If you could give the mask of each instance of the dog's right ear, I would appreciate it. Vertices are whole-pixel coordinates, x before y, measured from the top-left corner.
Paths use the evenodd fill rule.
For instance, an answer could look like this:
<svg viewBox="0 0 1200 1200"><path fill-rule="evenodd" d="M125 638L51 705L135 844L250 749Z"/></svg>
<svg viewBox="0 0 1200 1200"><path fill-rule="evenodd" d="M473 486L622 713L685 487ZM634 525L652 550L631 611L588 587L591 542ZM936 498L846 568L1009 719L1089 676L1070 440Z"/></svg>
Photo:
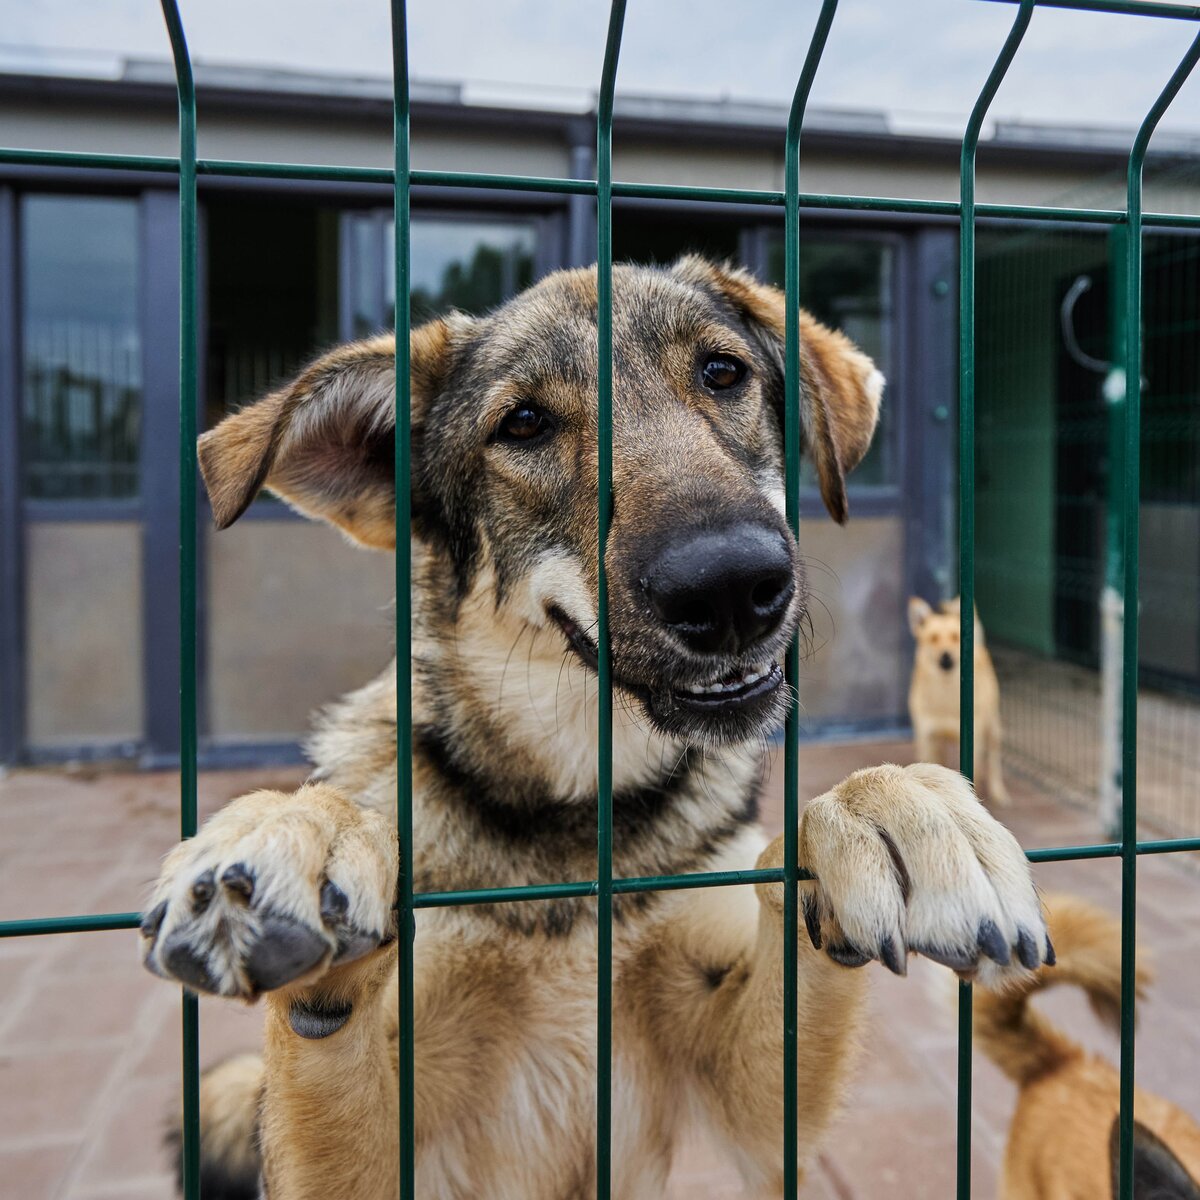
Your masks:
<svg viewBox="0 0 1200 1200"><path fill-rule="evenodd" d="M1200 1181L1193 1177L1172 1150L1146 1126L1135 1120L1133 1132L1134 1184L1134 1200L1200 1200ZM1119 1196L1119 1119L1113 1122L1109 1140L1112 1177L1112 1193L1114 1200Z"/></svg>
<svg viewBox="0 0 1200 1200"><path fill-rule="evenodd" d="M919 597L913 596L908 600L908 620L910 629L913 635L917 636L919 629L926 619L932 615L932 608L926 601Z"/></svg>
<svg viewBox="0 0 1200 1200"><path fill-rule="evenodd" d="M395 502L394 335L385 334L336 348L310 364L293 382L227 418L198 440L199 462L217 527L223 530L237 520L264 486L301 512L333 524L361 545L383 549L395 548L394 507ZM457 335L470 319L456 315L446 320L435 320L411 332L413 514L421 511L420 454L422 415L447 378Z"/></svg>

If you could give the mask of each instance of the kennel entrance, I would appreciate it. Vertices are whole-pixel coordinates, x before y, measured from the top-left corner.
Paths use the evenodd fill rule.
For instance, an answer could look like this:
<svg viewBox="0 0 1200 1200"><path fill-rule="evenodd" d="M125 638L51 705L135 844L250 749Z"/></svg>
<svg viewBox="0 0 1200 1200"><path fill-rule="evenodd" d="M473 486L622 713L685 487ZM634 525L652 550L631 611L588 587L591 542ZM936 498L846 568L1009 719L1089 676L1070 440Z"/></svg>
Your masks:
<svg viewBox="0 0 1200 1200"><path fill-rule="evenodd" d="M961 146L960 199L956 202L800 193L800 153L807 101L837 9L837 0L823 0L798 82L787 126L784 191L614 183L611 168L613 109L625 0L613 0L596 114L597 171L595 180L411 170L409 160L409 86L405 6L393 0L395 162L393 170L197 159L195 92L184 30L175 0L161 0L174 57L179 100L180 153L174 158L0 149L0 161L28 165L150 172L178 176L180 229L179 524L179 654L182 734L181 835L196 831L197 647L196 405L198 382L197 174L391 185L394 191L397 358L397 528L409 525L409 333L412 284L410 189L415 182L450 188L504 189L595 198L599 292L599 543L602 550L611 513L611 322L612 200L617 197L767 206L785 211L784 268L789 314L799 307L801 212L830 208L952 217L959 223L959 542L963 624L962 763L969 772L972 760L971 613L975 573L976 218L994 216L1018 221L1079 222L1125 230L1127 252L1119 286L1124 311L1122 424L1125 450L1120 505L1123 554L1122 726L1137 729L1138 594L1141 427L1143 229L1200 228L1200 216L1142 213L1142 172L1148 141L1200 56L1198 36L1139 127L1129 156L1127 200L1123 209L978 204L975 198L975 155L987 111L1038 7L1036 0L1021 0L1013 24L972 112ZM786 727L786 855L781 870L625 879L612 878L611 697L605 588L601 577L597 878L530 887L441 894L413 893L411 774L403 753L397 808L401 842L401 995L412 997L412 922L418 909L495 901L595 896L599 914L597 1137L596 1191L601 1199L610 1196L612 896L623 893L772 882L784 884L787 951L782 1042L785 1108L784 1149L785 1193L795 1194L797 882L806 877L796 857L798 714L794 709ZM1113 857L1122 860L1123 978L1120 1145L1121 1200L1132 1199L1134 922L1138 855L1200 848L1200 838L1137 842L1137 738L1126 737L1122 749L1122 828L1119 842L1030 851L1034 861ZM184 1187L189 1200L198 1196L197 1003L188 993L182 999L184 1058ZM786 350L787 514L794 531L800 519L799 323L788 320ZM411 648L408 535L397 539L398 738L402 747L411 741L408 666ZM970 1196L971 1072L971 990L960 987L958 1196ZM402 1006L400 1178L404 1200L414 1195L412 1007ZM4 937L137 927L138 913L115 913L86 917L58 916L0 923ZM1200 10L1151 0L1046 0L1045 6L1197 23ZM14 363L15 330L0 327L0 363ZM788 654L788 675L799 675L799 645ZM0 480L14 487L14 473L2 462ZM10 262L15 248L5 243L0 260Z"/></svg>

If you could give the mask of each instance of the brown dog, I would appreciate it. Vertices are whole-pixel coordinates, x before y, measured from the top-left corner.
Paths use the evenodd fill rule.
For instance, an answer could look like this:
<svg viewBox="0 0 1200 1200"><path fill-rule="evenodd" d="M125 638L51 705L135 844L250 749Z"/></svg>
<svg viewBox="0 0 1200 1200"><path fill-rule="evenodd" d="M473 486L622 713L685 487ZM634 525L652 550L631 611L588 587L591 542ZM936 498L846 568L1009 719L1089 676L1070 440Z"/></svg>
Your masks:
<svg viewBox="0 0 1200 1200"><path fill-rule="evenodd" d="M596 878L597 294L594 270L554 274L487 317L436 320L412 334L415 887L425 892ZM614 518L606 552L614 681L614 875L644 876L779 866L782 841L766 846L754 822L765 740L788 704L780 661L806 609L802 558L782 514L784 296L745 274L688 258L670 270L624 267L614 270ZM268 1004L264 1061L238 1060L205 1079L202 1157L211 1197L256 1188L260 1169L272 1200L389 1200L397 1193L396 968L396 674L394 666L325 713L312 746L317 778L295 794L259 793L236 800L169 856L143 924L142 954L149 969L201 991ZM595 1193L596 909L587 897L421 909L415 919L416 1134L418 1193L433 1200L584 1200ZM809 940L799 947L799 1157L802 1171L832 1117L846 1074L865 983L856 968L875 958L900 974L912 949L986 982L1021 976L1048 953L1043 920L1024 854L955 772L921 765L859 772L808 805L799 834L801 859L820 879L801 888ZM613 936L613 1196L628 1200L661 1198L675 1145L688 1122L701 1121L727 1149L754 1196L779 1196L782 1186L783 895L778 885L618 895ZM200 458L217 524L234 522L263 485L370 547L393 547L393 339L381 337L332 351L285 388L224 422L201 440ZM831 515L846 517L845 475L868 449L883 380L848 340L801 314L804 440Z"/></svg>
<svg viewBox="0 0 1200 1200"><path fill-rule="evenodd" d="M937 611L920 597L911 597L908 604L909 625L917 644L908 701L917 757L920 761L945 763L950 756L958 764L960 700L960 607L958 599L945 602ZM974 627L974 777L977 789L984 798L1000 806L1010 803L1001 768L1002 737L999 687L994 667L986 646L982 625L976 612Z"/></svg>
<svg viewBox="0 0 1200 1200"><path fill-rule="evenodd" d="M1109 1063L1084 1051L1027 1004L1033 992L1057 983L1072 983L1084 989L1097 1014L1115 1024L1120 1015L1121 963L1119 922L1079 898L1063 895L1046 899L1057 963L1054 970L1043 968L1002 992L978 992L974 1007L975 1035L983 1050L1021 1087L1005 1156L1001 1200L1100 1200L1117 1195L1115 1180L1117 1153L1116 1120L1119 1098L1119 1074ZM1200 1126L1170 1101L1138 1089L1135 1096L1135 1197L1139 1200L1200 1200ZM1138 995L1142 995L1151 978L1148 967L1138 962Z"/></svg>

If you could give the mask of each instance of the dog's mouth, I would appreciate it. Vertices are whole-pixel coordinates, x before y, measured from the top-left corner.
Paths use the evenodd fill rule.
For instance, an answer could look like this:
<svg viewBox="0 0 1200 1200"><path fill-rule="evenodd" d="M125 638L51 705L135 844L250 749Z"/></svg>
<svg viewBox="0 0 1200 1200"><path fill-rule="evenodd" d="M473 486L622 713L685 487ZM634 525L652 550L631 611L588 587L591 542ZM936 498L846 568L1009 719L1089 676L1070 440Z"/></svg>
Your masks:
<svg viewBox="0 0 1200 1200"><path fill-rule="evenodd" d="M695 682L665 682L658 687L623 679L614 671L613 684L643 701L652 720L661 725L676 725L679 721L673 719L680 711L717 720L724 716L750 717L761 712L764 718L784 683L783 670L778 662L767 660ZM563 633L571 650L592 671L598 671L598 653L596 644L573 619L557 607L549 607L547 613Z"/></svg>

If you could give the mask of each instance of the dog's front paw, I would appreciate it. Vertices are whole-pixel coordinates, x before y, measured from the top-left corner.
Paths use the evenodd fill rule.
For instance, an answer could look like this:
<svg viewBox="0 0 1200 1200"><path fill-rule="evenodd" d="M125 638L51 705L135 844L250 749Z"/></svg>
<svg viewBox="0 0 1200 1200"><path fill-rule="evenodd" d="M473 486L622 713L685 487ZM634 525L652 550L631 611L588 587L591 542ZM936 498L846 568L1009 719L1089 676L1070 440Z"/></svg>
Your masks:
<svg viewBox="0 0 1200 1200"><path fill-rule="evenodd" d="M962 776L943 767L922 763L903 768L891 765L860 771L808 805L800 826L799 861L818 878L800 885L802 910L810 939L843 966L860 966L876 958L896 974L905 974L908 952L919 953L953 969L963 977L989 985L1053 961L1053 952L1027 861L1015 837L987 812ZM782 858L779 838L759 860L767 866Z"/></svg>
<svg viewBox="0 0 1200 1200"><path fill-rule="evenodd" d="M395 936L394 898L398 863L396 832L385 818L350 801L329 786L310 783L291 795L261 791L235 800L207 823L197 836L177 846L168 857L140 929L143 961L148 970L198 991L247 999L291 984L315 982L331 966L357 959Z"/></svg>

